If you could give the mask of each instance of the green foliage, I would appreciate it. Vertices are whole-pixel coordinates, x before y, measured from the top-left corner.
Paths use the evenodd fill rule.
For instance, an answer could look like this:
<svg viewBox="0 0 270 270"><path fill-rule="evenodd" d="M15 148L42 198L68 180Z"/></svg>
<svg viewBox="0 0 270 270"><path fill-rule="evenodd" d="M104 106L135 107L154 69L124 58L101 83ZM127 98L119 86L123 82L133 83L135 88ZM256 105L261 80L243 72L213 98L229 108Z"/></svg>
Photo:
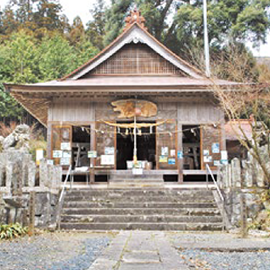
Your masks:
<svg viewBox="0 0 270 270"><path fill-rule="evenodd" d="M97 54L98 54L99 50L98 48L94 47L92 43L86 39L83 39L85 40L81 40L79 43L78 42L74 48L75 53L76 57L75 66L73 69L74 69L88 61L92 58Z"/></svg>
<svg viewBox="0 0 270 270"><path fill-rule="evenodd" d="M142 14L146 19L146 25L150 33L172 50L183 57L190 60L190 52L194 47L201 48L203 45L203 16L202 5L203 1L186 1L168 0L164 1L152 0L127 0L123 1L112 1L112 7L106 11L106 23L105 27L106 33L104 40L106 46L120 34L125 22L124 19L136 3ZM267 33L270 26L270 19L268 10L270 6L270 0L265 0L261 1L257 0L223 0L219 1L211 0L208 3L208 27L210 44L212 48L219 52L228 42L242 42L251 41L255 46L260 42L265 42Z"/></svg>
<svg viewBox="0 0 270 270"><path fill-rule="evenodd" d="M76 55L73 49L69 44L67 40L62 37L58 35L51 38L46 36L42 41L40 45L37 50L38 65L40 80L44 81L49 80L60 78L72 71L76 66L75 62L76 60Z"/></svg>
<svg viewBox="0 0 270 270"><path fill-rule="evenodd" d="M0 116L1 118L16 117L20 120L23 115L23 111L24 112L23 108L15 101L13 97L8 94L9 93L4 92L2 84L0 82Z"/></svg>
<svg viewBox="0 0 270 270"><path fill-rule="evenodd" d="M92 14L93 20L89 21L87 25L86 35L93 45L94 46L101 50L104 48L103 40L105 33L105 28L106 20L105 15L106 11L105 4L104 0L97 0L92 10L90 10L91 14Z"/></svg>
<svg viewBox="0 0 270 270"><path fill-rule="evenodd" d="M134 2L134 0L124 0L122 1L113 1L112 4L111 8L107 10L105 15L106 19L105 29L106 33L104 37L104 44L107 45L113 41L120 34L122 29L124 25L124 18L127 16L131 6Z"/></svg>
<svg viewBox="0 0 270 270"><path fill-rule="evenodd" d="M2 26L0 31L4 36L4 38L14 32L23 29L29 33L35 34L35 37L41 38L48 33L56 31L63 34L66 29L66 20L61 14L62 7L58 1L52 0L10 0L6 8L4 9L2 19Z"/></svg>
<svg viewBox="0 0 270 270"><path fill-rule="evenodd" d="M263 1L253 0L229 0L215 1L208 1L208 22L209 40L212 47L222 47L227 44L228 41L233 42L244 42L250 40L255 46L259 42L265 42L266 40L267 31L270 26L270 18L268 14L268 9L270 6L270 1L268 0ZM174 20L177 24L177 38L183 42L184 47L198 42L201 47L203 44L203 34L202 11L202 1L194 1L194 4L182 4L178 10Z"/></svg>
<svg viewBox="0 0 270 270"><path fill-rule="evenodd" d="M28 230L28 228L27 227L23 227L21 224L17 223L13 224L9 224L7 225L5 224L1 224L0 227L0 238L1 240L6 239L12 239L27 234Z"/></svg>
<svg viewBox="0 0 270 270"><path fill-rule="evenodd" d="M37 64L37 52L36 47L35 40L32 35L27 35L25 31L21 31L12 35L10 40L7 40L0 48L0 58L3 62L2 70L3 74L3 78L6 82L21 83L34 83L38 81L36 66Z"/></svg>
<svg viewBox="0 0 270 270"><path fill-rule="evenodd" d="M68 40L59 34L55 34L52 36L47 35L40 40L22 30L17 33L12 34L9 40L7 40L2 44L0 44L0 117L16 117L21 119L25 113L24 109L7 93L3 91L3 87L2 82L7 82L20 84L31 83L36 83L42 81L54 80L62 77L78 67L98 53L98 50L90 42L85 39L82 39L74 45L71 45Z"/></svg>

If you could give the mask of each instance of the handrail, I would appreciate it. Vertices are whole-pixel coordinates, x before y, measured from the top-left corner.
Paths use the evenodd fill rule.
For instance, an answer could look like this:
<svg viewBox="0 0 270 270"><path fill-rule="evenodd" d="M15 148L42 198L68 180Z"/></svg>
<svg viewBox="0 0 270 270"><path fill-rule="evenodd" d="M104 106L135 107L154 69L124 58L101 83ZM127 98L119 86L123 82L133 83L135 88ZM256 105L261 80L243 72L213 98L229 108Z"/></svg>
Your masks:
<svg viewBox="0 0 270 270"><path fill-rule="evenodd" d="M207 174L207 190L208 188L208 171L217 189L219 195L222 201L224 202L224 198L218 185L214 177L211 169L208 164L206 164Z"/></svg>
<svg viewBox="0 0 270 270"><path fill-rule="evenodd" d="M211 169L207 163L206 165L206 169L207 185L207 190L208 188L208 173L209 173L213 181L218 193L220 198L222 202L222 218L223 224L222 228L224 231L225 225L225 203L224 196L223 196L219 186L218 186L217 182L214 177Z"/></svg>
<svg viewBox="0 0 270 270"><path fill-rule="evenodd" d="M63 188L60 195L59 199L59 203L60 203L63 197L67 182L69 176L71 172L72 167L70 164L69 168L68 172L67 172L63 187Z"/></svg>
<svg viewBox="0 0 270 270"><path fill-rule="evenodd" d="M59 230L60 228L60 224L61 218L60 218L63 202L64 195L67 184L68 179L71 173L72 166L70 165L67 173L66 176L63 186L62 190L59 197L58 206L57 214L56 219L56 223ZM71 184L71 179L70 181L70 186ZM70 187L72 187L71 185Z"/></svg>

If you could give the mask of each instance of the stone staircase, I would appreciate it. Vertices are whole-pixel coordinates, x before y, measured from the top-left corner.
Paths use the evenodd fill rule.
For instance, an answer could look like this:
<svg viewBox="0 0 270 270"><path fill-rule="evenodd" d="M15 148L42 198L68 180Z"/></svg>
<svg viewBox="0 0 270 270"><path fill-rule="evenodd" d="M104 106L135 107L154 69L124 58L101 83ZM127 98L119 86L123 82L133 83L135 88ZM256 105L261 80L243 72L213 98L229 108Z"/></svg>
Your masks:
<svg viewBox="0 0 270 270"><path fill-rule="evenodd" d="M164 187L163 173L151 171L144 171L143 175L134 175L131 170L120 170L113 172L110 174L109 185L110 188L133 188L160 188Z"/></svg>
<svg viewBox="0 0 270 270"><path fill-rule="evenodd" d="M190 189L146 188L104 189L92 189L75 189L67 191L65 198L61 216L61 229L66 230L133 230L137 229L142 230L222 230L222 218L219 209L218 209L211 190L201 189Z"/></svg>

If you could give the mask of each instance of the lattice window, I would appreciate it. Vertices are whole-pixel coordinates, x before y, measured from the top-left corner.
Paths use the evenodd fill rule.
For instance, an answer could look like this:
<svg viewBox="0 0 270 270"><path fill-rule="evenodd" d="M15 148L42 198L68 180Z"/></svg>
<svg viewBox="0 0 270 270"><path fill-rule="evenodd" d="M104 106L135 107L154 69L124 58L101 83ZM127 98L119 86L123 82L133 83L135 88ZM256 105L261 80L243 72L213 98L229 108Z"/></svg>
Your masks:
<svg viewBox="0 0 270 270"><path fill-rule="evenodd" d="M179 69L158 54L146 45L142 44L129 44L124 46L121 50L107 60L92 71L90 75L152 75L180 75L185 76Z"/></svg>

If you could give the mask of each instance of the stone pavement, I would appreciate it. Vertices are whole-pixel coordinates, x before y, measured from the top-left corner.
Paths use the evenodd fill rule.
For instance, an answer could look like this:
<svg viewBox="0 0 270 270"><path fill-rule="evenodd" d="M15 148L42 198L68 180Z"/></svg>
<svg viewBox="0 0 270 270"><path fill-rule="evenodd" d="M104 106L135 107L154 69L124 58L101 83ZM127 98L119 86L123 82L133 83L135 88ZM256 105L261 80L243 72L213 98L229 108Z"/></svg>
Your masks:
<svg viewBox="0 0 270 270"><path fill-rule="evenodd" d="M152 270L184 270L188 269L175 249L171 245L165 233L161 231L121 231L116 237L100 257L99 256L89 269L90 270L111 270L109 269L118 270L139 270L143 269Z"/></svg>

